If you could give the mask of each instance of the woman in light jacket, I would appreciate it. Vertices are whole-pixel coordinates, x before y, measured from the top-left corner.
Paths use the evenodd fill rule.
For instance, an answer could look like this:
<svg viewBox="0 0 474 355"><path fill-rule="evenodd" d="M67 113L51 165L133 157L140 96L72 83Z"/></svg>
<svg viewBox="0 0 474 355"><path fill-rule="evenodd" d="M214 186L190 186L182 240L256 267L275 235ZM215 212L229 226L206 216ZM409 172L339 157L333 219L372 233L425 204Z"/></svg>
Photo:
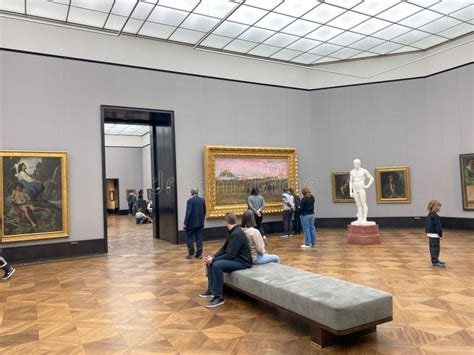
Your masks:
<svg viewBox="0 0 474 355"><path fill-rule="evenodd" d="M253 263L258 265L261 264L272 263L270 262L280 263L280 259L278 255L270 254L266 254L265 247L265 243L263 238L260 232L255 228L256 224L254 214L251 210L246 210L242 216L242 220L241 225L248 239L252 255Z"/></svg>
<svg viewBox="0 0 474 355"><path fill-rule="evenodd" d="M266 236L263 226L263 211L265 207L265 201L262 195L258 192L257 188L253 187L250 194L248 198L248 206L250 210L254 213L254 217L256 224L256 230L257 228L265 240Z"/></svg>

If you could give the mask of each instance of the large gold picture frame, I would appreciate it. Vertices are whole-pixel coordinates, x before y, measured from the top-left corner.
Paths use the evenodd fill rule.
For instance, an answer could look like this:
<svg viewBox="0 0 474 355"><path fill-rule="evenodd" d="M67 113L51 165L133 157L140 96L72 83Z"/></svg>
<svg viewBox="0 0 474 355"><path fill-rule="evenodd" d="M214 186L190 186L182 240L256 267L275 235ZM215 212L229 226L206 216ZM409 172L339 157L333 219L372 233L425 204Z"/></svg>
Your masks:
<svg viewBox="0 0 474 355"><path fill-rule="evenodd" d="M281 196L282 190L285 186L298 190L297 167L297 153L295 148L250 147L214 146L206 145L204 151L205 194L207 214L207 218L216 218L224 216L228 212L234 212L240 215L248 208L247 199L251 188L257 187L266 200L266 205L264 213L277 213L282 211L282 200Z"/></svg>
<svg viewBox="0 0 474 355"><path fill-rule="evenodd" d="M460 161L461 177L462 196L463 204L463 209L467 211L474 211L474 153L469 154L461 154L459 157Z"/></svg>
<svg viewBox="0 0 474 355"><path fill-rule="evenodd" d="M404 203L411 203L411 198L410 175L408 166L396 166L394 167L379 167L375 169L376 191L377 203L381 204Z"/></svg>
<svg viewBox="0 0 474 355"><path fill-rule="evenodd" d="M58 238L64 238L69 236L68 181L68 156L66 152L30 151L0 151L0 237L2 242L14 242Z"/></svg>

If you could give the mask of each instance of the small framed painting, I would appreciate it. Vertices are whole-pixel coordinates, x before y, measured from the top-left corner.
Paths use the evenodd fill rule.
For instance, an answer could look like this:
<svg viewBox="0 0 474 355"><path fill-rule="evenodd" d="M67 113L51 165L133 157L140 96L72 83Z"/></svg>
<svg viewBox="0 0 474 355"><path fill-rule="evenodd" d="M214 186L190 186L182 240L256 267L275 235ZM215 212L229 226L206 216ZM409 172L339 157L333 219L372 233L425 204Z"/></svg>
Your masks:
<svg viewBox="0 0 474 355"><path fill-rule="evenodd" d="M376 187L377 203L411 203L410 178L408 166L398 166L396 167L383 167L375 169L376 177Z"/></svg>
<svg viewBox="0 0 474 355"><path fill-rule="evenodd" d="M460 155L461 181L462 192L463 208L465 210L474 210L474 153L469 154L464 154Z"/></svg>
<svg viewBox="0 0 474 355"><path fill-rule="evenodd" d="M1 242L13 242L43 239L69 237L68 189L68 178L67 173L68 157L66 152L10 151L0 151L0 204Z"/></svg>
<svg viewBox="0 0 474 355"><path fill-rule="evenodd" d="M350 197L350 191L349 187L350 177L350 172L332 172L332 194L334 203L352 203L356 201Z"/></svg>

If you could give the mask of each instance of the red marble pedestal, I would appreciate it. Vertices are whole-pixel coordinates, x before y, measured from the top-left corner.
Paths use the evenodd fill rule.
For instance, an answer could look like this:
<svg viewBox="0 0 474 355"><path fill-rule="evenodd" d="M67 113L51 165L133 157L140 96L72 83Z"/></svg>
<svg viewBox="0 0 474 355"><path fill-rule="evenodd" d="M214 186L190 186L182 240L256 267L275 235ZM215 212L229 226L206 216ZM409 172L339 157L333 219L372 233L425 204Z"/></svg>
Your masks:
<svg viewBox="0 0 474 355"><path fill-rule="evenodd" d="M347 242L353 244L367 245L376 244L380 244L381 242L380 238L379 225L376 224L363 226L364 225L353 225L349 224L347 228L347 235L346 233Z"/></svg>

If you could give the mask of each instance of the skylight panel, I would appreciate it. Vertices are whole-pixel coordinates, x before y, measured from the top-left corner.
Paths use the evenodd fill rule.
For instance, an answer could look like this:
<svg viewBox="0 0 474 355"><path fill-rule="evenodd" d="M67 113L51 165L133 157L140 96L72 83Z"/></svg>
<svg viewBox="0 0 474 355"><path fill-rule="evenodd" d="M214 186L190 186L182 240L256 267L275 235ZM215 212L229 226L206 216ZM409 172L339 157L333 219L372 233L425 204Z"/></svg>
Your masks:
<svg viewBox="0 0 474 355"><path fill-rule="evenodd" d="M270 13L264 17L259 21L256 24L256 26L276 31L278 31L295 20L294 18L288 16L275 13Z"/></svg>
<svg viewBox="0 0 474 355"><path fill-rule="evenodd" d="M247 52L255 47L256 47L256 43L237 39L235 40L225 47L225 50L229 50L230 51L246 53Z"/></svg>
<svg viewBox="0 0 474 355"><path fill-rule="evenodd" d="M196 44L204 35L204 33L191 30L182 28L178 28L170 38L170 40L192 44Z"/></svg>
<svg viewBox="0 0 474 355"><path fill-rule="evenodd" d="M368 20L351 29L351 31L363 34L368 35L372 34L378 31L391 25L391 23L380 19L374 18L372 18Z"/></svg>
<svg viewBox="0 0 474 355"><path fill-rule="evenodd" d="M213 31L214 34L226 36L231 37L235 37L239 36L242 32L249 28L249 26L236 23L235 22L225 21L218 28Z"/></svg>
<svg viewBox="0 0 474 355"><path fill-rule="evenodd" d="M68 7L64 5L53 2L49 2L44 0L28 0L27 5L27 11L28 15L43 17L58 20L65 21L66 19ZM0 0L0 9L2 5Z"/></svg>
<svg viewBox="0 0 474 355"><path fill-rule="evenodd" d="M302 51L307 51L312 48L316 47L318 45L322 44L322 42L309 39L305 38L302 38L288 46L287 48Z"/></svg>
<svg viewBox="0 0 474 355"><path fill-rule="evenodd" d="M331 43L337 44L343 46L347 46L365 37L362 35L346 31L342 34L330 40Z"/></svg>
<svg viewBox="0 0 474 355"><path fill-rule="evenodd" d="M227 15L230 11L239 4L228 1L216 0L202 0L194 11L194 13L213 17L222 18Z"/></svg>
<svg viewBox="0 0 474 355"><path fill-rule="evenodd" d="M141 29L139 33L141 35L152 37L161 38L165 39L169 37L175 29L176 27L150 22L146 22Z"/></svg>
<svg viewBox="0 0 474 355"><path fill-rule="evenodd" d="M109 12L111 8L114 4L113 0L103 0L99 1L93 0L71 0L71 7L80 7L85 9L94 10L101 12Z"/></svg>
<svg viewBox="0 0 474 355"><path fill-rule="evenodd" d="M20 13L24 13L25 11L25 5L24 1L12 0L4 0L0 1L0 10L2 10Z"/></svg>
<svg viewBox="0 0 474 355"><path fill-rule="evenodd" d="M415 28L419 27L440 18L444 16L440 14L429 10L424 10L422 11L417 13L405 19L400 22L401 25L409 26Z"/></svg>
<svg viewBox="0 0 474 355"><path fill-rule="evenodd" d="M334 5L348 9L350 9L354 7L363 2L363 0L325 0L325 4L326 3Z"/></svg>
<svg viewBox="0 0 474 355"><path fill-rule="evenodd" d="M278 47L276 47L263 44L261 44L251 50L248 54L265 57L268 57L275 53L282 48Z"/></svg>
<svg viewBox="0 0 474 355"><path fill-rule="evenodd" d="M195 14L190 14L182 24L181 27L188 29L194 30L196 31L207 32L213 28L219 21L217 19L206 16Z"/></svg>
<svg viewBox="0 0 474 355"><path fill-rule="evenodd" d="M268 11L263 10L255 8L248 6L243 5L237 9L227 20L233 21L238 23L252 25L268 13Z"/></svg>
<svg viewBox="0 0 474 355"><path fill-rule="evenodd" d="M271 56L271 58L276 59L282 60L289 61L294 58L302 54L302 52L298 51L291 50L287 49L282 49L281 51L277 52Z"/></svg>
<svg viewBox="0 0 474 355"><path fill-rule="evenodd" d="M371 48L381 44L385 42L385 40L375 38L371 37L366 37L362 39L361 40L351 44L350 47L353 48L361 50L367 50Z"/></svg>
<svg viewBox="0 0 474 355"><path fill-rule="evenodd" d="M281 47L285 47L291 43L296 41L297 39L298 41L298 37L282 33L277 33L277 34L271 37L265 41L265 44Z"/></svg>
<svg viewBox="0 0 474 355"><path fill-rule="evenodd" d="M84 9L75 7L71 7L69 11L68 21L71 22L83 25L97 27L103 27L107 18L107 13L103 13L91 10Z"/></svg>
<svg viewBox="0 0 474 355"><path fill-rule="evenodd" d="M422 8L405 2L401 2L393 7L377 15L377 17L385 20L393 22L397 22L423 9Z"/></svg>
<svg viewBox="0 0 474 355"><path fill-rule="evenodd" d="M274 11L280 13L296 17L300 17L301 16L316 6L321 3L317 0L287 0L277 7Z"/></svg>
<svg viewBox="0 0 474 355"><path fill-rule="evenodd" d="M312 22L300 19L299 19L294 22L290 24L281 31L290 34L299 36L303 36L313 31L320 26L319 24Z"/></svg>
<svg viewBox="0 0 474 355"><path fill-rule="evenodd" d="M311 11L307 14L302 17L305 19L319 23L323 24L333 19L344 12L346 10L336 7L323 3Z"/></svg>
<svg viewBox="0 0 474 355"><path fill-rule="evenodd" d="M199 0L159 0L159 5L165 6L177 9L188 11L188 12L192 10L199 2Z"/></svg>
<svg viewBox="0 0 474 355"><path fill-rule="evenodd" d="M270 10L274 8L283 2L282 0L246 0L245 3L247 5L256 7L268 10ZM216 0L219 1L223 1L221 0Z"/></svg>
<svg viewBox="0 0 474 355"><path fill-rule="evenodd" d="M414 30L393 39L394 43L395 42L403 44L408 45L414 42L429 36L429 34L428 33L416 30Z"/></svg>
<svg viewBox="0 0 474 355"><path fill-rule="evenodd" d="M434 33L438 33L451 27L452 27L462 23L458 20L450 17L445 16L428 24L421 27L419 28L427 32Z"/></svg>
<svg viewBox="0 0 474 355"><path fill-rule="evenodd" d="M392 51L400 48L404 46L402 45L397 43L389 42L385 42L385 43L370 49L370 51L379 54L385 54Z"/></svg>
<svg viewBox="0 0 474 355"><path fill-rule="evenodd" d="M327 24L338 28L345 29L349 29L355 26L368 19L370 17L354 12L349 11L342 14L334 19Z"/></svg>
<svg viewBox="0 0 474 355"><path fill-rule="evenodd" d="M433 46L437 45L445 41L446 41L446 39L435 35L432 35L425 38L411 44L411 46L418 47L416 48L426 49Z"/></svg>
<svg viewBox="0 0 474 355"><path fill-rule="evenodd" d="M316 47L309 51L311 53L324 56L327 55L328 55L342 48L342 47L328 43L325 43L321 45Z"/></svg>
<svg viewBox="0 0 474 355"><path fill-rule="evenodd" d="M387 40L391 40L391 39L407 32L411 30L410 28L404 26L396 25L398 24L394 24L373 34L373 36L379 38Z"/></svg>
<svg viewBox="0 0 474 355"><path fill-rule="evenodd" d="M450 0L452 1L442 1L430 7L430 10L436 11L441 13L444 14L449 14L455 12L464 7L468 6L470 2L466 1L454 1Z"/></svg>
<svg viewBox="0 0 474 355"><path fill-rule="evenodd" d="M465 34L473 31L474 30L474 26L471 24L462 23L458 25L440 32L439 35L452 39Z"/></svg>
<svg viewBox="0 0 474 355"><path fill-rule="evenodd" d="M268 30L260 28L252 27L251 27L246 31L239 36L240 39L256 42L262 42L275 33L276 32Z"/></svg>
<svg viewBox="0 0 474 355"><path fill-rule="evenodd" d="M201 43L202 46L215 48L220 49L224 48L231 40L232 42L232 38L217 35L211 34Z"/></svg>
<svg viewBox="0 0 474 355"><path fill-rule="evenodd" d="M377 1L371 0L369 1L365 1L353 8L354 11L356 11L372 16L382 12L400 2L400 0L389 0Z"/></svg>
<svg viewBox="0 0 474 355"><path fill-rule="evenodd" d="M340 50L331 54L332 57L342 59L347 59L351 57L360 53L362 52L360 51L355 49L349 48L344 48Z"/></svg>
<svg viewBox="0 0 474 355"><path fill-rule="evenodd" d="M321 56L310 53L305 53L301 55L292 59L291 61L303 64L310 64L315 61L323 57Z"/></svg>
<svg viewBox="0 0 474 355"><path fill-rule="evenodd" d="M450 14L451 17L454 17L461 20L466 21L470 20L474 18L474 5L470 5L472 6L469 6L460 10Z"/></svg>
<svg viewBox="0 0 474 355"><path fill-rule="evenodd" d="M173 26L178 26L186 17L188 13L184 11L172 9L160 6L157 6L152 13L148 19L148 21L156 22L162 24Z"/></svg>
<svg viewBox="0 0 474 355"><path fill-rule="evenodd" d="M343 30L327 26L322 26L317 29L306 36L306 37L324 42L344 32Z"/></svg>

